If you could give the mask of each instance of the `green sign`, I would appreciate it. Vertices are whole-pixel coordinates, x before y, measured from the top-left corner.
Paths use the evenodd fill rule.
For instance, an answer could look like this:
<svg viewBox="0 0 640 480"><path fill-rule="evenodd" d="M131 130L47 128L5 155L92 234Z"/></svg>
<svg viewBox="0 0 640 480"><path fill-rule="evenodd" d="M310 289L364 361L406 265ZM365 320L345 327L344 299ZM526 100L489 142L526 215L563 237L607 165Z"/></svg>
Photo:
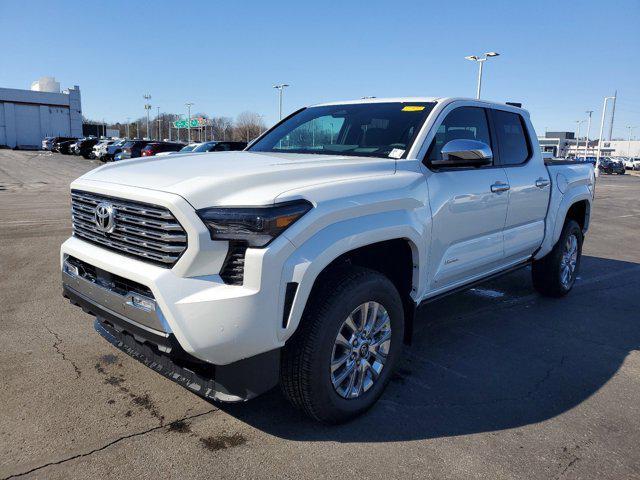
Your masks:
<svg viewBox="0 0 640 480"><path fill-rule="evenodd" d="M212 125L211 124L210 120L200 117L191 119L190 126L191 128L195 128ZM189 120L179 120L173 122L173 127L178 129L185 128L189 128Z"/></svg>

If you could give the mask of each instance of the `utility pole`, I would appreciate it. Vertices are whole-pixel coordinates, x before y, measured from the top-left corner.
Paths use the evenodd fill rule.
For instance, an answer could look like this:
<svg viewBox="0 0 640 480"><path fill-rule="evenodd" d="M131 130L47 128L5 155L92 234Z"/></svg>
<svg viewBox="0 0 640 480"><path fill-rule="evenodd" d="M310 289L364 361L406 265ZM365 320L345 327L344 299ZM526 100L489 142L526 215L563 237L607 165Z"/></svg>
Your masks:
<svg viewBox="0 0 640 480"><path fill-rule="evenodd" d="M157 137L158 141L162 141L161 130L161 129L160 110L158 105L157 110L157 127L158 135Z"/></svg>
<svg viewBox="0 0 640 480"><path fill-rule="evenodd" d="M613 102L611 115L611 119L608 137L608 140L611 141L612 139L612 135L614 123L615 111L617 96L617 90L616 90L613 97Z"/></svg>
<svg viewBox="0 0 640 480"><path fill-rule="evenodd" d="M598 169L600 161L601 150L603 137L603 133L605 117L606 109L608 100L616 98L612 96L608 96L604 98L603 108L602 112L600 129L599 136L598 146L596 160L596 175L598 175Z"/></svg>
<svg viewBox="0 0 640 480"><path fill-rule="evenodd" d="M283 119L282 118L283 97L283 93L284 89L290 86L289 84L278 84L273 86L273 88L279 90L279 120Z"/></svg>
<svg viewBox="0 0 640 480"><path fill-rule="evenodd" d="M488 52L481 56L472 55L470 56L466 56L465 59L477 62L479 66L478 72L477 87L477 93L476 98L480 100L482 83L483 65L488 59L488 58L495 57L499 56L499 53L495 52Z"/></svg>
<svg viewBox="0 0 640 480"><path fill-rule="evenodd" d="M127 139L130 139L130 117L127 117L126 134Z"/></svg>
<svg viewBox="0 0 640 480"><path fill-rule="evenodd" d="M589 137L591 124L591 120L593 111L585 111L588 115L588 119L587 130L585 146L585 153L584 157L586 160L587 156L587 152L589 144Z"/></svg>
<svg viewBox="0 0 640 480"><path fill-rule="evenodd" d="M191 107L195 104L191 102L188 102L184 105L187 107L188 111L188 143L191 143Z"/></svg>
<svg viewBox="0 0 640 480"><path fill-rule="evenodd" d="M147 119L147 129L146 133L148 138L151 139L150 126L150 110L152 106L148 103L151 98L151 95L147 93L147 94L143 95L144 100L145 99L147 103L145 103L144 107L146 111Z"/></svg>

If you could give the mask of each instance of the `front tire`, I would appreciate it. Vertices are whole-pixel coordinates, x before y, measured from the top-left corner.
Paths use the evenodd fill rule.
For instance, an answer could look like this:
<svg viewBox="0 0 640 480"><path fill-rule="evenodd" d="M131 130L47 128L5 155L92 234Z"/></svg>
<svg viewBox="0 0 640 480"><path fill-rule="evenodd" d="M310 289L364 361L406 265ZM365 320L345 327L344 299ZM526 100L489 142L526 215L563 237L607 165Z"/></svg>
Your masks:
<svg viewBox="0 0 640 480"><path fill-rule="evenodd" d="M571 219L566 221L559 239L553 249L543 258L534 262L532 268L532 277L534 288L544 296L559 297L566 295L573 287L579 268L582 250L583 238L582 230L576 221Z"/></svg>
<svg viewBox="0 0 640 480"><path fill-rule="evenodd" d="M402 302L399 294L392 282L379 272L359 267L352 267L337 270L318 278L319 285L312 293L298 328L283 350L281 369L281 384L285 395L292 404L314 419L326 423L335 424L347 421L367 411L381 396L400 358L404 333L404 320Z"/></svg>

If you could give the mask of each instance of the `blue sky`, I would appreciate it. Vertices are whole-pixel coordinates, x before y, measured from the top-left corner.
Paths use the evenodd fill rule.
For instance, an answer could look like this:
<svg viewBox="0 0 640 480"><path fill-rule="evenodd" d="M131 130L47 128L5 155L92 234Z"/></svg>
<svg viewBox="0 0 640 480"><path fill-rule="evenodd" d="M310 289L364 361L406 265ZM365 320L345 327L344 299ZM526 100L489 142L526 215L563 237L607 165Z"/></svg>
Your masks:
<svg viewBox="0 0 640 480"><path fill-rule="evenodd" d="M144 115L142 94L152 93L151 103L163 111L181 113L187 100L195 103L194 111L233 117L247 109L264 115L268 125L277 118L277 96L271 85L282 81L293 85L285 92L285 113L306 104L368 96L475 96L477 66L463 57L494 50L502 55L486 64L483 86L483 98L499 101L521 101L530 111L537 131L575 129L575 121L585 117L585 110L595 110L591 136L596 138L603 98L618 89L615 136L627 136L625 125L638 125L634 136L640 137L640 1L452 1L281 1L257 2L171 1L30 1L26 3L0 0L0 39L1 49L0 87L25 88L42 75L53 75L66 87L76 84L81 88L84 115L113 122Z"/></svg>

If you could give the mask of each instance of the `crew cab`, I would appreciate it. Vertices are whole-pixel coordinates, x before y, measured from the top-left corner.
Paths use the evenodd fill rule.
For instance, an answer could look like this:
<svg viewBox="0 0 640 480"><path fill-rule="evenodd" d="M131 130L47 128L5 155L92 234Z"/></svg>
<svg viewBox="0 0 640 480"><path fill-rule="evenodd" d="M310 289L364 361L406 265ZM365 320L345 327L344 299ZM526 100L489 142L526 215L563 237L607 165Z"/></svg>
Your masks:
<svg viewBox="0 0 640 480"><path fill-rule="evenodd" d="M116 346L162 374L207 398L229 402L248 400L280 384L290 402L318 421L338 424L364 412L382 395L405 346L411 339L417 306L517 268L531 266L533 286L543 295L560 297L572 290L580 262L583 239L588 229L595 184L593 165L571 162L545 163L527 110L509 105L469 99L421 98L370 99L324 104L300 109L271 128L242 151L138 159L101 166L71 183L73 234L61 247L63 295L95 317L96 330Z"/></svg>

